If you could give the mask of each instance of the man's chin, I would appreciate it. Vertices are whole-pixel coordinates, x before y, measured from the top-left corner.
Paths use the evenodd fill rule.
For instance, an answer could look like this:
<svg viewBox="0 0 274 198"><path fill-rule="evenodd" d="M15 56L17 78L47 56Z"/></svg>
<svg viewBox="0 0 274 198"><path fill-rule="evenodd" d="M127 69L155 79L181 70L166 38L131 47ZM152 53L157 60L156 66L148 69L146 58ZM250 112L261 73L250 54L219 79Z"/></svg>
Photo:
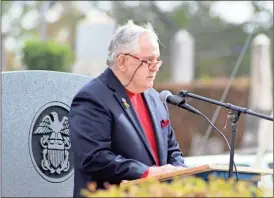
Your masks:
<svg viewBox="0 0 274 198"><path fill-rule="evenodd" d="M154 84L153 81L152 82L148 82L141 87L143 87L142 90L144 91L148 89L153 87Z"/></svg>
<svg viewBox="0 0 274 198"><path fill-rule="evenodd" d="M154 83L152 80L151 82L147 83L147 86L145 87L149 88L153 87Z"/></svg>

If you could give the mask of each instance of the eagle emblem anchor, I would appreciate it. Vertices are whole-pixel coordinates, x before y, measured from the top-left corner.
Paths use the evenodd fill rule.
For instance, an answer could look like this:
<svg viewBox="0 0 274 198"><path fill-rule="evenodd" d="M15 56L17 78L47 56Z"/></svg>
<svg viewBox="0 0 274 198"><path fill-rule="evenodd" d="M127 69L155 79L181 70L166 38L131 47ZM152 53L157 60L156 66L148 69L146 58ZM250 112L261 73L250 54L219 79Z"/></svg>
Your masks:
<svg viewBox="0 0 274 198"><path fill-rule="evenodd" d="M68 118L65 116L63 117L61 123L56 112L52 112L48 115L44 116L44 117L37 128L34 132L34 135L44 135L40 139L40 144L43 148L42 155L41 166L43 170L48 171L52 174L54 173L61 174L62 171L65 172L69 170L70 166L69 157L69 153L68 149L72 146L69 137L69 129Z"/></svg>

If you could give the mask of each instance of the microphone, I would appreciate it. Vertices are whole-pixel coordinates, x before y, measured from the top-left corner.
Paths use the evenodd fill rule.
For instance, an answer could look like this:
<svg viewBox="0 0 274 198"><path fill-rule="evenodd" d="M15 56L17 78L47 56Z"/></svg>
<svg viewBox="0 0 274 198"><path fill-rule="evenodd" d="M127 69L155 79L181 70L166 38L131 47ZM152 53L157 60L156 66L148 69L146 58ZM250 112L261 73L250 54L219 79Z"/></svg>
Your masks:
<svg viewBox="0 0 274 198"><path fill-rule="evenodd" d="M183 97L176 95L171 95L173 94L169 91L165 90L160 92L160 100L164 103L168 103L172 104L176 106L178 106L195 114L201 115L201 114L198 110L191 106L185 103L185 101L184 97Z"/></svg>

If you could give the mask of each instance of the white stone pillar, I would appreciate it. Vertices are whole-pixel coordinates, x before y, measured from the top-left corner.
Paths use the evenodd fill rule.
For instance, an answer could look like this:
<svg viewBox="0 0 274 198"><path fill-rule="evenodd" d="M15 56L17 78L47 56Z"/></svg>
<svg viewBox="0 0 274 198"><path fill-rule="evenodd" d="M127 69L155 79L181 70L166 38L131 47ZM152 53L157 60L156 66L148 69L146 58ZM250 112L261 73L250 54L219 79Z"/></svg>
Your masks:
<svg viewBox="0 0 274 198"><path fill-rule="evenodd" d="M252 50L250 78L250 87L249 104L248 108L256 112L264 114L269 116L273 110L273 93L272 88L273 84L271 64L271 41L267 36L263 34L258 34L254 39L252 43ZM262 126L263 122L268 125L269 124L261 119L247 114L246 119L246 129L244 139L244 146L258 146L258 137L260 133L266 133L264 130L269 127ZM273 121L272 124L273 127Z"/></svg>
<svg viewBox="0 0 274 198"><path fill-rule="evenodd" d="M192 81L194 77L195 72L194 69L194 40L191 34L185 30L179 30L175 35L172 44L171 49L172 47L172 54L171 52L172 59L171 64L172 62L171 69L171 82L178 83L188 83Z"/></svg>
<svg viewBox="0 0 274 198"><path fill-rule="evenodd" d="M106 69L107 65L106 66L106 61L108 53L108 47L116 27L116 23L113 19L98 11L91 10L91 14L87 19L80 22L77 28L76 51L76 61L72 68L72 72L80 74L89 75L93 77L97 76Z"/></svg>

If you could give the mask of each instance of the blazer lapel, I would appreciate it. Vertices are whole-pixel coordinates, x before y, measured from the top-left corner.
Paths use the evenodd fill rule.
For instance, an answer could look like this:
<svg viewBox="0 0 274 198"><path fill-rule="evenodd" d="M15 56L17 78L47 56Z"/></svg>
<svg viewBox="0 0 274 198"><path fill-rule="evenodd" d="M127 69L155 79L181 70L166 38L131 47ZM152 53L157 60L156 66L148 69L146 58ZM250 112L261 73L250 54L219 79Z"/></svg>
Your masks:
<svg viewBox="0 0 274 198"><path fill-rule="evenodd" d="M117 92L113 94L117 100L126 114L132 124L138 133L146 148L150 155L150 156L154 161L154 163L156 163L152 153L152 151L148 142L148 140L141 125L137 115L134 109L130 100L126 94L117 93Z"/></svg>
<svg viewBox="0 0 274 198"><path fill-rule="evenodd" d="M114 91L114 95L117 101L121 106L123 110L127 116L137 132L139 134L140 138L144 144L150 156L154 161L155 164L155 160L154 158L147 138L141 125L137 115L129 98L127 95L125 90L120 82L109 68L105 71L108 86Z"/></svg>
<svg viewBox="0 0 274 198"><path fill-rule="evenodd" d="M163 165L165 161L166 156L165 154L166 150L164 149L163 145L165 145L163 138L160 124L160 120L157 115L157 111L154 99L151 96L148 92L149 91L145 91L144 94L143 94L148 107L153 125L155 137L157 142L158 153L160 165Z"/></svg>

